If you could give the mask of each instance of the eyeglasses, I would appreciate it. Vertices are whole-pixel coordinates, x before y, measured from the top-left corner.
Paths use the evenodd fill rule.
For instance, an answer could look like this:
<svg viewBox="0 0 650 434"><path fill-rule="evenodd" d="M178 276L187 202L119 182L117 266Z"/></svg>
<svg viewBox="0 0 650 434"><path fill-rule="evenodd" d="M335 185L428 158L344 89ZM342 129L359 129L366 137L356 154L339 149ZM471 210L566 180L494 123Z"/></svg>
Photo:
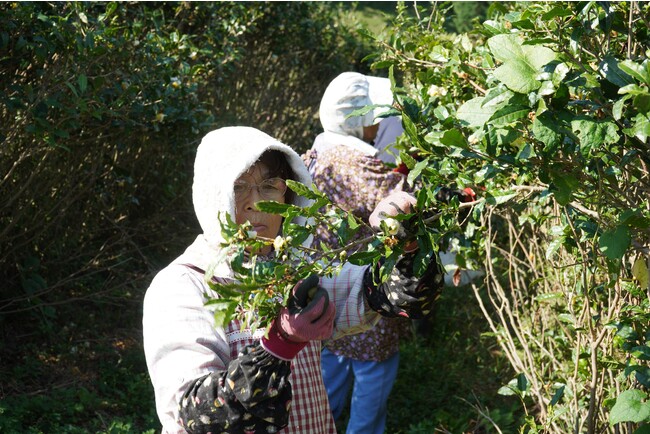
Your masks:
<svg viewBox="0 0 650 434"><path fill-rule="evenodd" d="M234 191L236 198L242 198L248 196L250 193L252 188L256 188L260 196L264 199L278 201L284 198L287 188L286 182L281 178L271 178L265 180L258 184L252 184L245 181L236 181L234 185Z"/></svg>

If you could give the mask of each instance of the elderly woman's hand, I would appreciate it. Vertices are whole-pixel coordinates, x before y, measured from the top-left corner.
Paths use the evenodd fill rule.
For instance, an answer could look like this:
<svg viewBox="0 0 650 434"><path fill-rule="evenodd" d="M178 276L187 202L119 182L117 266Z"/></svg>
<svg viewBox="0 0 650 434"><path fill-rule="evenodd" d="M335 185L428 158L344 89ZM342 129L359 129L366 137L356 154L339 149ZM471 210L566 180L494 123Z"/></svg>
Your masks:
<svg viewBox="0 0 650 434"><path fill-rule="evenodd" d="M411 212L417 202L415 197L403 191L394 192L379 202L372 213L369 218L369 222L372 227L379 230L381 221L390 217Z"/></svg>
<svg viewBox="0 0 650 434"><path fill-rule="evenodd" d="M390 235L396 235L400 237L406 238L404 231L400 229L402 224L390 217L412 212L417 202L416 197L402 191L392 193L378 203L375 209L369 218L370 225L375 229L379 229L382 220L386 220L389 230L393 231ZM417 240L411 239L404 247L404 253L411 253L418 249L418 245Z"/></svg>

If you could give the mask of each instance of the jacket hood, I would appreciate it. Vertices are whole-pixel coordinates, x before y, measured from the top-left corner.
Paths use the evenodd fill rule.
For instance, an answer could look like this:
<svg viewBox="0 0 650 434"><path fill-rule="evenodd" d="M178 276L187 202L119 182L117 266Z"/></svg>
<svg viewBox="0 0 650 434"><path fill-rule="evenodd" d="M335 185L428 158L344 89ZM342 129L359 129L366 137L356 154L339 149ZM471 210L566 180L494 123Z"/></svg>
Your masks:
<svg viewBox="0 0 650 434"><path fill-rule="evenodd" d="M284 154L297 180L307 186L311 186L311 178L301 158L293 149L268 135L252 127L235 126L217 129L207 134L198 147L194 166L193 201L195 212L203 232L203 237L209 248L218 250L224 240L221 233L220 213L227 212L235 221L235 211L234 182L255 163L266 150L277 150ZM292 203L301 206L306 206L311 202L297 194ZM302 217L297 217L296 223L304 225L307 221Z"/></svg>
<svg viewBox="0 0 650 434"><path fill-rule="evenodd" d="M363 138L363 127L371 126L379 122L376 118L387 110L393 102L390 79L380 77L368 76L355 72L344 72L330 82L322 97L319 109L319 117L324 130L329 132ZM353 112L370 105L380 105L389 107L377 107L362 116L347 117Z"/></svg>

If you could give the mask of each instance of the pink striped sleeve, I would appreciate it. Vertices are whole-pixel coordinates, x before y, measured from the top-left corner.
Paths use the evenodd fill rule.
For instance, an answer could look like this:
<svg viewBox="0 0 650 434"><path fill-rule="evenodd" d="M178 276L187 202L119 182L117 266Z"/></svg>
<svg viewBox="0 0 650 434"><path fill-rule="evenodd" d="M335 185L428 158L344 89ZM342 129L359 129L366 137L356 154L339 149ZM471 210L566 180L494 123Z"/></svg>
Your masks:
<svg viewBox="0 0 650 434"><path fill-rule="evenodd" d="M325 277L321 279L321 285L329 292L330 300L335 303L337 312L335 321L333 339L336 339L346 335L360 333L373 327L379 319L380 315L369 308L365 298L363 284L364 276L367 266L357 266L350 264L345 264L339 274L330 278Z"/></svg>

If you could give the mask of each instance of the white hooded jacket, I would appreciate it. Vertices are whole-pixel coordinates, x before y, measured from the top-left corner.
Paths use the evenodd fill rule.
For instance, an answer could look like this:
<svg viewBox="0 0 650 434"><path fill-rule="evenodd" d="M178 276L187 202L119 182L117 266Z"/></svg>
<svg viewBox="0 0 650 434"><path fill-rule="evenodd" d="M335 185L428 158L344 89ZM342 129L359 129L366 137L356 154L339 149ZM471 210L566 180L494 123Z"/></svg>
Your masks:
<svg viewBox="0 0 650 434"><path fill-rule="evenodd" d="M145 295L143 318L144 348L149 373L154 387L157 413L163 426L163 433L186 433L179 423L178 403L187 387L196 379L209 373L224 370L246 345L257 343L265 331L260 330L252 334L247 330L241 330L236 320L224 329L215 325L213 314L205 305L206 295L216 296L207 284L202 274L184 265L191 264L203 270L212 269L216 277L233 277L228 262L215 263L222 255L220 244L223 240L218 214L225 211L235 220L234 182L255 163L266 150L278 150L284 154L295 175L295 179L306 185L311 185L311 179L301 159L292 149L264 133L249 127L225 127L207 134L198 147L194 170L193 199L196 215L203 231L181 256L156 275ZM290 381L292 385L293 399L288 427L279 432L285 433L336 433L320 371L320 341L312 341L292 360ZM363 292L362 283L366 268L347 264L339 275L331 279L323 278L320 283L327 291L337 311L334 333L339 335L370 328L380 315L368 309ZM298 195L294 202L299 205L306 205L306 200Z"/></svg>

